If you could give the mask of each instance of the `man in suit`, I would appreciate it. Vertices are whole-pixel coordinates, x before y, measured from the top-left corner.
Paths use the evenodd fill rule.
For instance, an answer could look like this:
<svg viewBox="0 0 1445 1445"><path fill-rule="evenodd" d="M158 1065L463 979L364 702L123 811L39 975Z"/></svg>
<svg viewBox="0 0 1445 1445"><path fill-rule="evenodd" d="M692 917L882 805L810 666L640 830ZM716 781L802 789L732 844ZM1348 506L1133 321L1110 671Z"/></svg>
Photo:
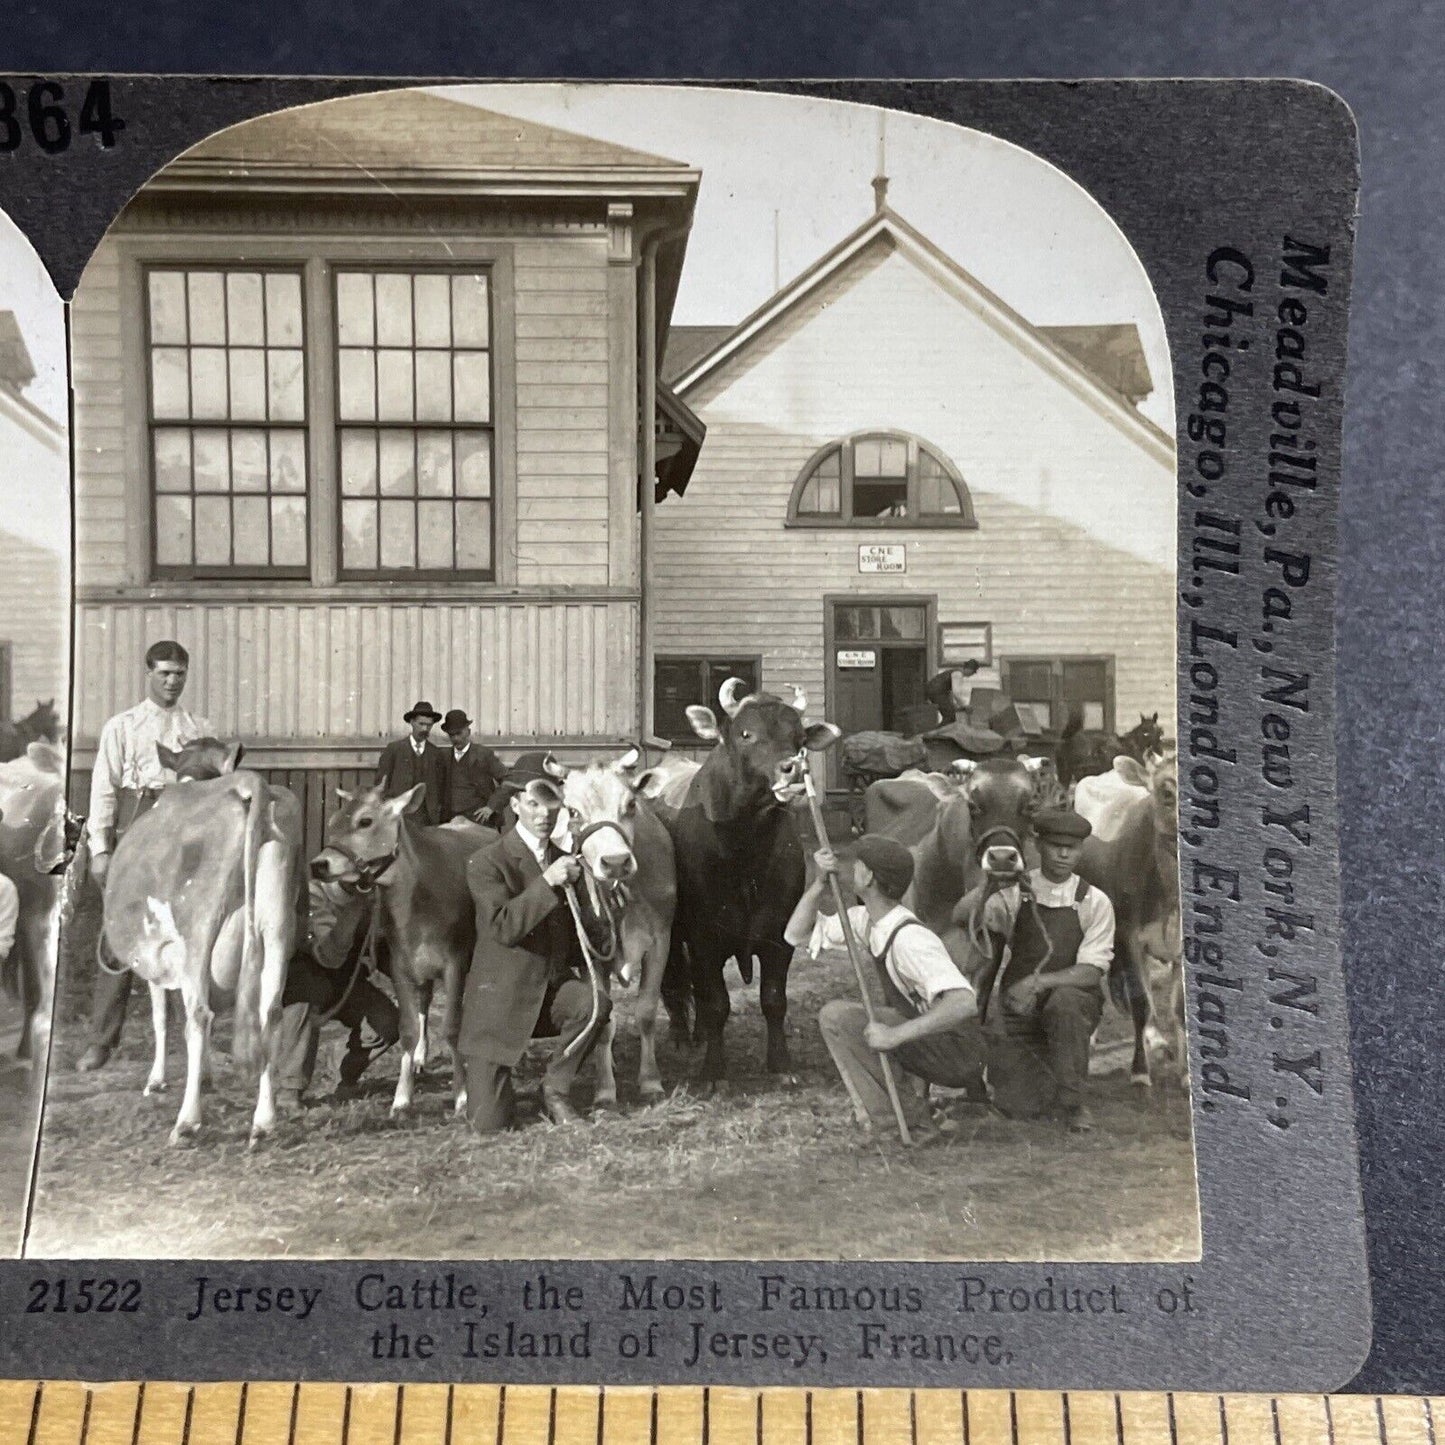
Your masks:
<svg viewBox="0 0 1445 1445"><path fill-rule="evenodd" d="M578 1070L604 1031L612 1008L605 991L594 1001L571 912L561 891L580 877L579 859L558 849L551 839L561 812L561 796L550 782L534 778L508 801L516 826L470 858L467 871L476 914L477 942L465 989L459 1046L466 1081L468 1122L479 1135L514 1128L516 1104L511 1075L533 1036L556 1031L557 1047L543 1080L543 1111L555 1124L576 1121L579 1117L568 1096Z"/></svg>
<svg viewBox="0 0 1445 1445"><path fill-rule="evenodd" d="M425 823L435 826L441 822L445 788L445 753L429 743L429 736L441 716L428 701L418 701L402 718L411 728L410 736L390 742L381 753L376 774L376 784L383 786L385 798L392 798L407 792L418 783L426 783L422 812Z"/></svg>
<svg viewBox="0 0 1445 1445"><path fill-rule="evenodd" d="M471 721L462 709L452 709L446 715L441 727L451 744L450 750L444 753L445 771L445 792L443 822L458 816L488 826L494 826L494 818L506 801L505 794L498 794L507 776L507 770L492 750L472 738Z"/></svg>

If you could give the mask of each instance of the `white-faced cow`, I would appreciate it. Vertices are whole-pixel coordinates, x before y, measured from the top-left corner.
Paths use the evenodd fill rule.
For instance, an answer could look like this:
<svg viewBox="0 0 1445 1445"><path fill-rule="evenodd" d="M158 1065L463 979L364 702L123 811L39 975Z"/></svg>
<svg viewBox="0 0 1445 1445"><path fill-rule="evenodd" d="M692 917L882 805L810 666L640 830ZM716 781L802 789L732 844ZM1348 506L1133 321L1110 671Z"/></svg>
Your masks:
<svg viewBox="0 0 1445 1445"><path fill-rule="evenodd" d="M836 742L840 731L829 722L804 722L805 695L796 687L792 703L766 692L744 695L745 683L731 677L720 688L721 720L707 706L690 706L686 713L697 736L714 744L674 808L658 801L657 808L672 837L677 865L678 903L663 995L674 1023L691 1018L706 1050L700 1076L705 1093L724 1077L723 1031L731 1008L723 971L729 958L736 959L745 981L750 981L754 955L761 964L761 1007L767 1028L766 1070L786 1074L791 1067L784 1029L787 978L793 952L782 933L806 882L804 852L790 809L803 795L804 750L820 751Z"/></svg>
<svg viewBox="0 0 1445 1445"><path fill-rule="evenodd" d="M250 770L233 770L241 750L206 738L160 758L182 780L166 788L154 807L137 819L118 844L105 884L102 956L134 971L150 985L156 1052L145 1093L165 1089L166 990L179 990L184 1003L187 1062L185 1093L171 1138L173 1144L198 1131L202 1121L200 1093L214 1005L234 1003L233 1056L260 1074L251 1143L272 1131L275 1121L270 1072L271 1036L298 925L298 901L301 896L302 809L295 795Z"/></svg>
<svg viewBox="0 0 1445 1445"><path fill-rule="evenodd" d="M475 944L475 913L465 874L469 857L498 836L495 830L458 820L441 827L428 826L419 819L426 785L422 783L388 800L379 785L350 793L338 790L341 807L327 822L324 847L311 862L311 872L319 879L350 882L378 892L377 921L389 955L390 973L398 1004L403 1054L391 1113L403 1114L412 1104L415 1074L427 1061L427 1017L436 985L441 982L445 995L443 1031L451 1056L457 1110L465 1108L464 1085L457 1048L463 987Z"/></svg>
<svg viewBox="0 0 1445 1445"><path fill-rule="evenodd" d="M574 849L584 863L584 877L576 893L591 943L624 986L638 985L636 1016L640 1037L639 1091L644 1102L659 1099L664 1093L656 1058L655 1037L657 1013L670 944L678 889L671 837L646 800L639 797L633 776L640 756L635 747L615 760L570 768L548 755L543 767L560 782ZM615 1104L617 1095L612 1055L615 1013L597 1050L598 1080L595 1102L604 1108Z"/></svg>
<svg viewBox="0 0 1445 1445"><path fill-rule="evenodd" d="M1135 1027L1135 1048L1131 1068L1132 1082L1146 1087L1150 1082L1151 997L1147 982L1148 959L1156 959L1170 969L1170 1002L1167 1012L1170 1048L1181 1071L1185 1065L1181 929L1177 841L1177 755L1172 749L1152 756L1142 765L1123 757L1115 759L1115 769L1126 783L1147 790L1128 804L1111 838L1087 838L1078 868L1080 875L1109 894L1117 918L1112 986L1127 1001Z"/></svg>
<svg viewBox="0 0 1445 1445"><path fill-rule="evenodd" d="M4 988L22 1004L23 1016L15 1057L26 1064L43 1048L40 1039L45 1027L54 968L55 926L60 880L53 872L63 861L66 849L62 751L44 742L32 742L22 756L0 764L0 870L16 889L18 913L14 940L3 968Z"/></svg>

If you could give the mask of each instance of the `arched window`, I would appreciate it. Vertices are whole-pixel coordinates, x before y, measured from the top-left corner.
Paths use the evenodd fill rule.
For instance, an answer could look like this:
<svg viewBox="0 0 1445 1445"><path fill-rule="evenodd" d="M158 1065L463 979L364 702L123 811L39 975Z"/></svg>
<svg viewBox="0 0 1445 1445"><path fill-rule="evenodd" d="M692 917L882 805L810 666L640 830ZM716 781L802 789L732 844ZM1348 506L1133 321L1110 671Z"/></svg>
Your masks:
<svg viewBox="0 0 1445 1445"><path fill-rule="evenodd" d="M793 488L787 519L790 525L821 527L977 527L968 490L956 468L934 448L909 434L869 432L829 444L812 457Z"/></svg>

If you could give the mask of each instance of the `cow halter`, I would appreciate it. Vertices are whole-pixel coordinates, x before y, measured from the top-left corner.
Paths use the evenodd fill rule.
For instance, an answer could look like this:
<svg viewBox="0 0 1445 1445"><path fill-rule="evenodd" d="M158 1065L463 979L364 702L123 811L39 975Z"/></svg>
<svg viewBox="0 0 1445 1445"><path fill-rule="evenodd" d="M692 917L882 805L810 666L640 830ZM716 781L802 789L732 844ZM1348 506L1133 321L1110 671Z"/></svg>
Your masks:
<svg viewBox="0 0 1445 1445"><path fill-rule="evenodd" d="M357 877L353 884L357 892L365 894L372 891L396 860L400 844L389 853L365 860L342 844L333 842L326 845L342 856L356 871Z"/></svg>

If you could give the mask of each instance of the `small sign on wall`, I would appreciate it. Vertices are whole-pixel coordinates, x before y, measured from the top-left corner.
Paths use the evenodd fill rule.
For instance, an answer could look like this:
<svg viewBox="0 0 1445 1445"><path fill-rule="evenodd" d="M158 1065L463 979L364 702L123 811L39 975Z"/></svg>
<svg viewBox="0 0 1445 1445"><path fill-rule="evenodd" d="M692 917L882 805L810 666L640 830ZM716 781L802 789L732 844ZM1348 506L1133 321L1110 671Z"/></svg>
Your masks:
<svg viewBox="0 0 1445 1445"><path fill-rule="evenodd" d="M861 574L898 573L906 573L906 550L904 544L860 544L859 549L858 569Z"/></svg>
<svg viewBox="0 0 1445 1445"><path fill-rule="evenodd" d="M836 652L836 664L839 669L870 669L876 666L876 651L871 649L859 649L853 650L841 649Z"/></svg>

